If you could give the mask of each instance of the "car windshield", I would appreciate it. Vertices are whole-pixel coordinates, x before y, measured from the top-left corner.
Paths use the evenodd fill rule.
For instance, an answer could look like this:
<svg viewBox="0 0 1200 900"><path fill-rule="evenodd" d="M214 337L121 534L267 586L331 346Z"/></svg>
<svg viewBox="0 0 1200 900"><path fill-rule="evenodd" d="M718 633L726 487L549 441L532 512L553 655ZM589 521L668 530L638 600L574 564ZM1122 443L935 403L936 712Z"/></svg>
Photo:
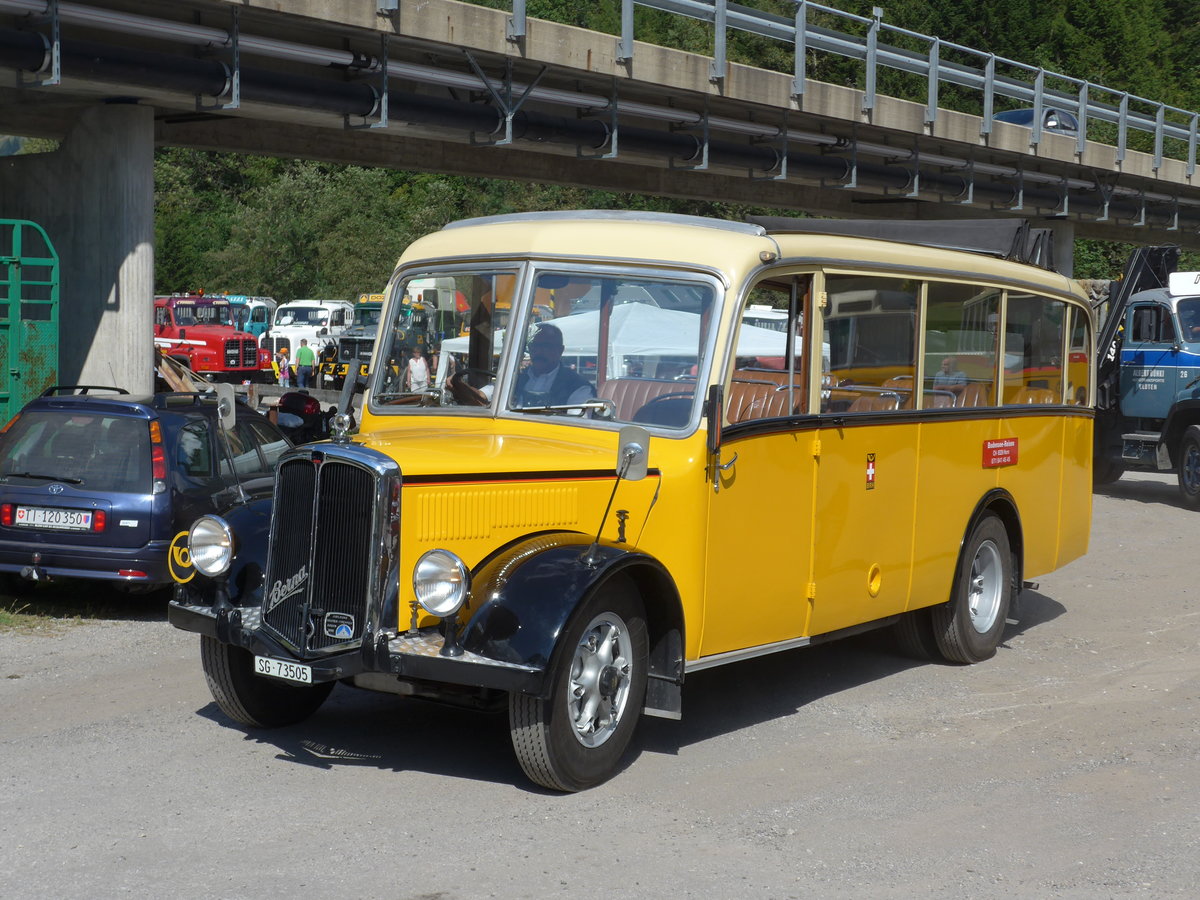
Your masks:
<svg viewBox="0 0 1200 900"><path fill-rule="evenodd" d="M708 280L653 275L539 271L524 281L524 296L517 297L517 272L498 270L436 276L421 274L421 303L396 303L385 337L384 360L372 398L381 410L436 407L450 411L485 407L522 416L571 416L681 428L693 421L698 402L697 375L710 353L715 286ZM757 348L765 355L780 352L784 335L756 328L756 336L772 346ZM408 287L401 281L391 295L405 297ZM508 336L514 327L522 329L515 341Z"/></svg>
<svg viewBox="0 0 1200 900"><path fill-rule="evenodd" d="M40 410L22 414L0 439L0 478L9 483L56 481L76 485L91 490L145 493L151 490L150 443L148 423L142 419L85 412Z"/></svg>

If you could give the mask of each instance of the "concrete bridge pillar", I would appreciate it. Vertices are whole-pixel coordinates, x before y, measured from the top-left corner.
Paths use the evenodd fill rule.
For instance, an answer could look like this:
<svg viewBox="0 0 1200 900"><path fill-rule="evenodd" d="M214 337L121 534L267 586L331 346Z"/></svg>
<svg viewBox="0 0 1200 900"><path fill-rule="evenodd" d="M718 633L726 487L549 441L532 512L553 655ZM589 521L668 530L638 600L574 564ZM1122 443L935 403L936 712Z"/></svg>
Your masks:
<svg viewBox="0 0 1200 900"><path fill-rule="evenodd" d="M60 257L60 303L59 384L117 385L137 394L153 390L154 191L153 186L154 110L128 103L87 107L56 152L0 158L0 217L32 220L44 227Z"/></svg>
<svg viewBox="0 0 1200 900"><path fill-rule="evenodd" d="M1052 233L1055 268L1059 273L1073 278L1075 225L1072 221L1057 219L1048 223Z"/></svg>

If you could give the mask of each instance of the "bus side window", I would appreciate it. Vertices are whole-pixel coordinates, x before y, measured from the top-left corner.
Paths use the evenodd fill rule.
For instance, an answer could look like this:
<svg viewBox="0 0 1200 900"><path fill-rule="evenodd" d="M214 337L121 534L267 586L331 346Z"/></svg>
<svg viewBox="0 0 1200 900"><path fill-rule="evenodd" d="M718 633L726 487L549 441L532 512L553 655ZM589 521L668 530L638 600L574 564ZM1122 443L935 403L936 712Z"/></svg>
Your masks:
<svg viewBox="0 0 1200 900"><path fill-rule="evenodd" d="M1066 303L1035 295L1009 292L1004 353L1005 405L1059 404L1063 402L1063 372L1064 330L1066 319Z"/></svg>
<svg viewBox="0 0 1200 900"><path fill-rule="evenodd" d="M802 328L803 314L809 294L810 276L794 276L757 284L749 293L741 315L736 344L734 365L726 392L726 417L729 424L758 419L783 417L807 411L806 370ZM788 360L789 332L792 360ZM793 292L796 306L793 312Z"/></svg>
<svg viewBox="0 0 1200 900"><path fill-rule="evenodd" d="M876 413L915 408L916 309L920 283L911 279L848 275L829 275L825 281L828 298L826 325L831 357L831 395L822 403L823 411Z"/></svg>
<svg viewBox="0 0 1200 900"><path fill-rule="evenodd" d="M995 386L997 333L996 324L999 318L1000 294L998 290L967 284L930 281L927 285L924 374L922 408L983 407L995 405Z"/></svg>

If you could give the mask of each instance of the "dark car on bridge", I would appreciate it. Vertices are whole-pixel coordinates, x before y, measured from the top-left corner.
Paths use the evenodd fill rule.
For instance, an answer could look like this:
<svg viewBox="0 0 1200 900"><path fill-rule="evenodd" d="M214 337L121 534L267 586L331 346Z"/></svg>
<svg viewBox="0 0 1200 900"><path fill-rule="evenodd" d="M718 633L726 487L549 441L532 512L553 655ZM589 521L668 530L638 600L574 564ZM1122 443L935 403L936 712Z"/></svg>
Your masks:
<svg viewBox="0 0 1200 900"><path fill-rule="evenodd" d="M1042 130L1074 137L1078 135L1079 129L1078 119L1073 114L1055 108L1047 107L1042 110ZM1033 126L1035 109L1031 108L1020 108L997 113L993 116L993 120L1029 127Z"/></svg>
<svg viewBox="0 0 1200 900"><path fill-rule="evenodd" d="M176 393L134 397L117 388L53 387L29 404L0 431L0 582L3 589L64 577L100 580L133 590L151 590L171 584L172 572L186 579L191 563L182 547L190 525L199 516L271 497L276 459L292 445L273 423L241 403L234 403L231 427L222 428L216 396Z"/></svg>

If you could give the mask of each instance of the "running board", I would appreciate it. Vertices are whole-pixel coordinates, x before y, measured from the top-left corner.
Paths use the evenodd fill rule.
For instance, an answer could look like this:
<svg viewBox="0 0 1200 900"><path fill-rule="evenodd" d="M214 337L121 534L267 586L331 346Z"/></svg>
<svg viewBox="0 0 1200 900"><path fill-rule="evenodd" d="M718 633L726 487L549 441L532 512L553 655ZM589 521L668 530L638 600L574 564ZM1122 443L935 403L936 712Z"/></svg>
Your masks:
<svg viewBox="0 0 1200 900"><path fill-rule="evenodd" d="M901 617L897 615L810 637L802 637L703 657L685 663L685 674L727 664L798 648L820 644L887 626L897 621Z"/></svg>

